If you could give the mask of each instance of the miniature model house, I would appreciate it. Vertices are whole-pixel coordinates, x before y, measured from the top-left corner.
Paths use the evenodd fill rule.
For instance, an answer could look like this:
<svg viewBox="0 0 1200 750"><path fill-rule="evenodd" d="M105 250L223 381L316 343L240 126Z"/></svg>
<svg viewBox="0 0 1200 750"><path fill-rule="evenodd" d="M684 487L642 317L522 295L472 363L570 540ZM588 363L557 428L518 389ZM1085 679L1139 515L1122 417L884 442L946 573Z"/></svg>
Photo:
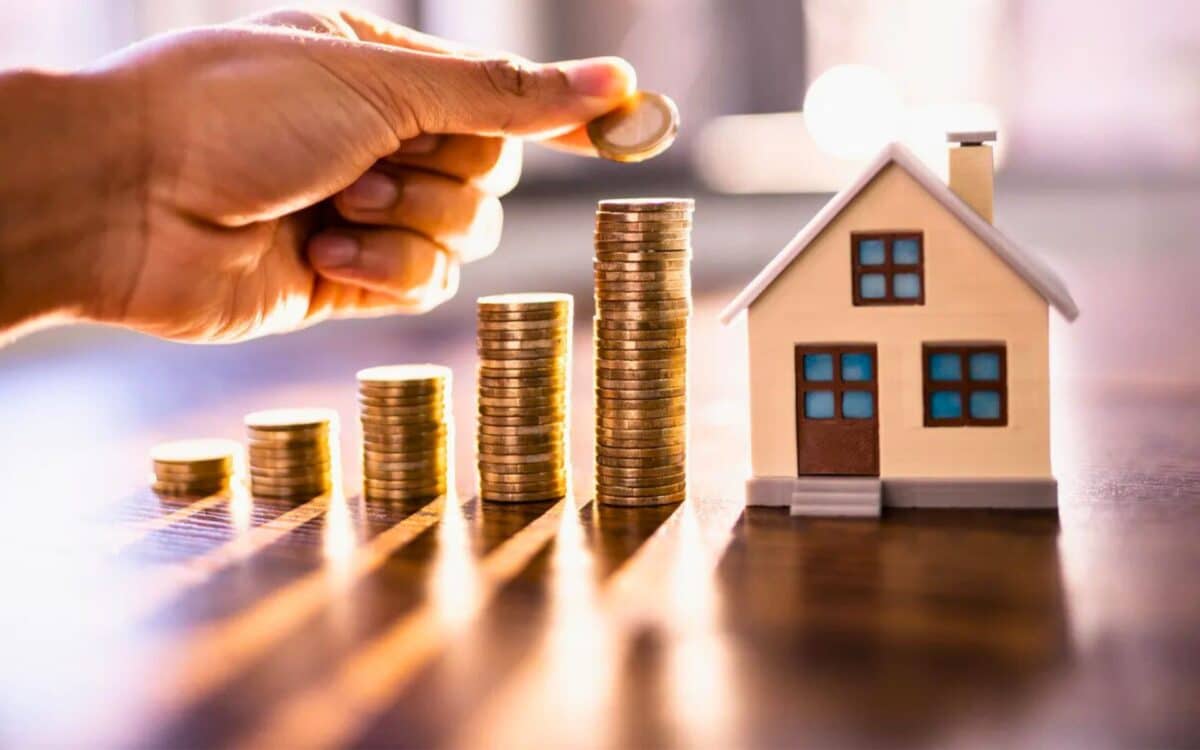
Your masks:
<svg viewBox="0 0 1200 750"><path fill-rule="evenodd" d="M748 318L752 476L747 485L747 504L790 506L795 515L878 515L882 506L997 507L1056 507L1057 491L1050 464L1049 393L1049 307L1072 321L1079 312L1065 285L1031 253L1017 246L992 225L994 132L950 134L950 178L948 187L901 144L889 145L854 183L834 197L726 308L721 319L728 323L745 310Z"/></svg>

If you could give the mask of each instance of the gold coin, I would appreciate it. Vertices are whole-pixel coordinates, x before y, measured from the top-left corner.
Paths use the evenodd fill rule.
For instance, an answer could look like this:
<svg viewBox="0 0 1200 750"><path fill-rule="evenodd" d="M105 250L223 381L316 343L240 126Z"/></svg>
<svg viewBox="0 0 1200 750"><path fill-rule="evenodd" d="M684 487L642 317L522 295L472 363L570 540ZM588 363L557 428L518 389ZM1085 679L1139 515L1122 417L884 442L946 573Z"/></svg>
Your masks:
<svg viewBox="0 0 1200 750"><path fill-rule="evenodd" d="M615 369L610 363L615 362L622 362L629 363L628 367L636 367L636 363L643 363L648 366L664 368L686 365L687 353L686 347L612 349L599 342L595 349L594 355L597 366Z"/></svg>
<svg viewBox="0 0 1200 750"><path fill-rule="evenodd" d="M479 487L488 492L565 492L568 482L565 475L556 476L548 474L527 479L525 475L518 475L503 479L491 479L481 475L479 479Z"/></svg>
<svg viewBox="0 0 1200 750"><path fill-rule="evenodd" d="M445 389L449 384L452 374L448 367L425 363L420 364L385 365L366 368L356 372L356 378L360 385L398 389L410 388L415 391L423 392L429 390Z"/></svg>
<svg viewBox="0 0 1200 750"><path fill-rule="evenodd" d="M477 423L479 427L487 426L502 427L556 425L561 425L565 423L565 414L553 414L521 415L514 416L477 415Z"/></svg>
<svg viewBox="0 0 1200 750"><path fill-rule="evenodd" d="M624 497L651 497L659 495L668 495L682 491L686 489L686 479L676 479L672 481L642 485L632 485L621 483L604 483L598 488L606 495Z"/></svg>
<svg viewBox="0 0 1200 750"><path fill-rule="evenodd" d="M685 284L689 282L690 278L688 274L665 271L648 270L638 271L607 271L594 269L593 275L596 285L629 284L651 284L662 283Z"/></svg>
<svg viewBox="0 0 1200 750"><path fill-rule="evenodd" d="M596 464L617 467L642 468L640 467L655 468L683 465L685 460L682 456L672 455L664 457L652 457L626 458L603 455L598 454L595 458Z"/></svg>
<svg viewBox="0 0 1200 750"><path fill-rule="evenodd" d="M394 382L380 381L359 381L358 386L359 397L365 397L420 401L428 401L443 398L449 390L448 383L441 381L398 381Z"/></svg>
<svg viewBox="0 0 1200 750"><path fill-rule="evenodd" d="M654 215L647 214L647 219L643 221L633 221L618 219L611 219L598 215L594 227L595 234L600 235L612 232L677 232L681 233L690 232L692 225L690 219L677 220L649 218Z"/></svg>
<svg viewBox="0 0 1200 750"><path fill-rule="evenodd" d="M640 230L625 228L602 229L598 228L594 229L593 237L596 242L652 242L657 243L674 241L679 242L685 242L689 240L691 232L690 227L685 226L675 227L665 226L667 227L650 227Z"/></svg>
<svg viewBox="0 0 1200 750"><path fill-rule="evenodd" d="M478 389L478 398L495 399L553 398L561 400L565 397L565 390L561 387L523 387L497 388L481 384Z"/></svg>
<svg viewBox="0 0 1200 750"><path fill-rule="evenodd" d="M668 387L666 388L643 388L639 389L627 388L618 389L596 388L595 393L597 402L633 404L634 403L663 401L672 402L686 402L686 387Z"/></svg>
<svg viewBox="0 0 1200 750"><path fill-rule="evenodd" d="M684 318L637 320L615 320L598 316L593 319L594 329L605 335L621 337L627 334L623 332L629 332L672 331L681 334L685 332L689 325L688 319Z"/></svg>
<svg viewBox="0 0 1200 750"><path fill-rule="evenodd" d="M518 418L546 418L559 420L565 423L567 411L564 405L552 407L533 408L527 407L480 407L477 416L488 420Z"/></svg>
<svg viewBox="0 0 1200 750"><path fill-rule="evenodd" d="M607 418L599 415L596 420L597 426L619 430L644 430L671 427L680 427L686 425L686 416L641 419L637 418Z"/></svg>
<svg viewBox="0 0 1200 750"><path fill-rule="evenodd" d="M609 320L620 321L682 321L690 318L690 310L686 309L665 310L661 309L620 309L615 308L603 309L598 311L600 315Z"/></svg>
<svg viewBox="0 0 1200 750"><path fill-rule="evenodd" d="M634 212L614 210L599 209L594 213L597 223L636 222L650 222L654 221L675 222L691 222L694 214L692 210L656 209Z"/></svg>
<svg viewBox="0 0 1200 750"><path fill-rule="evenodd" d="M596 402L596 410L598 414L611 418L637 417L660 418L664 416L681 415L685 413L687 402L685 397L665 398L650 400L632 400L608 399L597 397Z"/></svg>
<svg viewBox="0 0 1200 750"><path fill-rule="evenodd" d="M545 332L545 333L569 331L571 326L571 320L565 315L551 315L533 319L509 318L491 319L487 317L477 317L476 324L477 333Z"/></svg>
<svg viewBox="0 0 1200 750"><path fill-rule="evenodd" d="M371 418L377 418L407 420L415 422L427 421L432 422L441 422L446 420L447 412L445 404L412 406L377 406L360 404L360 416Z"/></svg>
<svg viewBox="0 0 1200 750"><path fill-rule="evenodd" d="M570 294L551 292L526 292L489 295L477 298L477 306L480 311L490 311L494 310L515 311L564 310L570 307L574 299Z"/></svg>
<svg viewBox="0 0 1200 750"><path fill-rule="evenodd" d="M151 484L151 488L156 494L177 497L204 497L224 492L228 490L230 486L228 479L221 481L190 482L158 479Z"/></svg>
<svg viewBox="0 0 1200 750"><path fill-rule="evenodd" d="M586 128L589 139L601 157L620 162L639 162L657 155L666 150L673 142L679 126L678 108L670 98L660 93L648 91L637 91L613 110L590 121Z"/></svg>
<svg viewBox="0 0 1200 750"><path fill-rule="evenodd" d="M567 484L565 480L560 482L544 483L481 483L481 492L485 498L492 497L498 494L507 495L518 493L530 493L564 495L567 490Z"/></svg>
<svg viewBox="0 0 1200 750"><path fill-rule="evenodd" d="M476 345L479 350L494 351L520 350L524 349L547 350L558 352L565 350L567 343L566 336L557 338L530 338L500 339L476 338Z"/></svg>
<svg viewBox="0 0 1200 750"><path fill-rule="evenodd" d="M548 328L524 328L511 330L484 328L477 329L477 345L481 342L504 342L538 340L545 341L544 346L559 345L570 338L570 332L565 325Z"/></svg>
<svg viewBox="0 0 1200 750"><path fill-rule="evenodd" d="M384 492L434 492L445 486L445 481L436 478L404 479L382 479L364 478L361 485L370 490L376 490Z"/></svg>
<svg viewBox="0 0 1200 750"><path fill-rule="evenodd" d="M189 439L161 443L153 447L150 452L151 460L157 464L187 466L199 469L209 467L216 468L231 466L236 455L240 453L241 447L236 441L223 439Z"/></svg>
<svg viewBox="0 0 1200 750"><path fill-rule="evenodd" d="M449 411L446 398L440 396L433 398L390 398L360 395L358 399L360 410L367 410L375 412L418 413L422 412L443 414Z"/></svg>
<svg viewBox="0 0 1200 750"><path fill-rule="evenodd" d="M170 463L164 464L155 463L153 469L156 478L169 481L221 481L233 475L233 464L225 465L218 464L214 466L209 464L202 464L197 467Z"/></svg>
<svg viewBox="0 0 1200 750"><path fill-rule="evenodd" d="M669 478L682 475L685 469L679 466L669 466L653 468L643 467L630 468L626 467L615 467L598 465L594 467L597 476L603 476L615 482L625 479L635 481L660 477Z"/></svg>
<svg viewBox="0 0 1200 750"><path fill-rule="evenodd" d="M646 391L681 390L686 389L686 377L678 376L660 380L648 379L635 380L606 378L599 380L595 383L595 392L597 396L608 395L602 391L612 391L616 393L627 391Z"/></svg>
<svg viewBox="0 0 1200 750"><path fill-rule="evenodd" d="M559 441L545 443L527 444L503 444L489 443L477 444L477 452L479 456L537 456L547 454L557 457L565 452L565 444Z"/></svg>
<svg viewBox="0 0 1200 750"><path fill-rule="evenodd" d="M597 458L636 459L664 459L671 458L682 461L686 452L681 446L667 446L659 448L620 448L598 445L596 449Z"/></svg>
<svg viewBox="0 0 1200 750"><path fill-rule="evenodd" d="M540 460L534 461L508 461L494 460L490 454L481 454L476 462L476 468L480 471L495 473L535 473L547 471L565 471L565 455L561 452L552 452L535 455L545 457Z"/></svg>
<svg viewBox="0 0 1200 750"><path fill-rule="evenodd" d="M672 255L661 254L654 259L635 261L617 261L593 257L593 273L646 273L669 274L681 277L689 274L691 264L686 252L687 248L683 248ZM626 248L618 247L611 248L611 252L624 253L640 253L645 252L640 248L635 246Z"/></svg>
<svg viewBox="0 0 1200 750"><path fill-rule="evenodd" d="M541 453L526 453L501 455L492 453L480 453L480 463L495 464L533 464L557 461L563 457L560 451L548 451Z"/></svg>
<svg viewBox="0 0 1200 750"><path fill-rule="evenodd" d="M510 371L525 371L534 376L551 376L563 371L565 375L566 363L566 356L558 356L551 358L520 359L510 358L496 358L482 357L478 359L479 370L482 375L499 375L503 377L512 377L516 374Z"/></svg>
<svg viewBox="0 0 1200 750"><path fill-rule="evenodd" d="M500 389L550 388L557 389L564 389L567 383L567 376L566 367L540 373L508 372L501 375L496 375L481 372L477 374L477 388Z"/></svg>
<svg viewBox="0 0 1200 750"><path fill-rule="evenodd" d="M364 452L363 461L364 471L368 473L398 471L424 472L432 474L442 474L448 469L448 462L445 454L420 456L416 455L410 456L372 452Z"/></svg>
<svg viewBox="0 0 1200 750"><path fill-rule="evenodd" d="M421 492L407 491L395 492L364 488L364 496L366 500L376 502L422 500L431 499L446 494L446 487L444 486Z"/></svg>
<svg viewBox="0 0 1200 750"><path fill-rule="evenodd" d="M476 435L476 445L479 450L483 450L513 446L517 446L532 450L541 447L548 449L563 446L565 433L559 432L550 434L530 435L490 435L483 433Z"/></svg>
<svg viewBox="0 0 1200 750"><path fill-rule="evenodd" d="M492 484L496 483L533 485L538 484L564 484L567 478L567 473L564 467L555 467L541 471L535 471L517 472L489 469L479 471L478 476L481 482Z"/></svg>
<svg viewBox="0 0 1200 750"><path fill-rule="evenodd" d="M480 493L481 499L486 502L509 503L536 502L555 500L562 498L566 493L565 489L563 492L528 492L506 493L491 491Z"/></svg>
<svg viewBox="0 0 1200 750"><path fill-rule="evenodd" d="M277 432L315 431L328 428L337 422L337 414L334 410L321 408L283 408L251 412L244 417L244 423L254 433Z"/></svg>
<svg viewBox="0 0 1200 750"><path fill-rule="evenodd" d="M649 212L666 210L693 211L695 206L693 198L657 197L646 197L644 198L610 199L603 199L597 202L597 209L603 211L640 212Z"/></svg>
<svg viewBox="0 0 1200 750"><path fill-rule="evenodd" d="M501 425L482 423L477 424L477 433L490 435L507 436L550 434L562 433L566 425L561 421L553 421L548 423L524 425Z"/></svg>
<svg viewBox="0 0 1200 750"><path fill-rule="evenodd" d="M596 502L605 506L628 507L650 507L677 504L686 500L687 494L686 489L677 493L665 494L650 498L633 498L607 495L599 492L595 495Z"/></svg>

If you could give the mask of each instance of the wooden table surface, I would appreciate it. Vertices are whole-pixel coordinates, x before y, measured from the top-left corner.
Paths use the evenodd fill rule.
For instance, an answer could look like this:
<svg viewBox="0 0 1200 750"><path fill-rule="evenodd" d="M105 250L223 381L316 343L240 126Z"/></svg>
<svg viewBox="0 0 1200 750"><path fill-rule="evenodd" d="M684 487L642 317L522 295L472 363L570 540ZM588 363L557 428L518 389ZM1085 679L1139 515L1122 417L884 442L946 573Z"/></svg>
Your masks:
<svg viewBox="0 0 1200 750"><path fill-rule="evenodd" d="M473 328L468 312L423 330L341 323L307 335L307 356L280 338L230 350L130 344L72 354L69 365L32 358L12 360L4 372L8 495L0 561L0 744L105 747L836 747L881 746L1185 747L1200 744L1200 373L1169 382L1085 376L1108 330L1055 324L1054 462L1061 489L1059 512L887 511L880 521L794 519L783 509L743 509L740 488L748 469L743 328L719 328L713 317L733 289L727 284L699 295L692 342L690 499L679 507L602 509L590 503L590 331L585 308L578 314L572 416L576 495L557 503L493 506L472 498ZM160 439L212 434L238 437L244 411L287 404L332 406L342 413L343 492L296 506L238 495L185 502L159 500L144 485L147 446ZM368 504L359 497L353 372L365 364L426 360L453 366L458 495L424 504ZM1120 286L1120 272L1085 278L1084 308ZM1175 312L1193 314L1195 298L1177 297Z"/></svg>

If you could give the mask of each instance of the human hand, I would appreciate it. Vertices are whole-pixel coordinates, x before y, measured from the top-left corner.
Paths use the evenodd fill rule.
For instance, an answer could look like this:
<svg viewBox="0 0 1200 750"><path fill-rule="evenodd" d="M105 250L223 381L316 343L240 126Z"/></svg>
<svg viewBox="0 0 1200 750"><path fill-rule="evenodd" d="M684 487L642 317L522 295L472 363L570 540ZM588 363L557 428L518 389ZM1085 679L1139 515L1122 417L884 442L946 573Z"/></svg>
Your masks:
<svg viewBox="0 0 1200 750"><path fill-rule="evenodd" d="M519 173L520 137L533 137L582 154L589 152L582 125L614 107L634 89L629 65L612 58L539 65L512 58L485 56L377 19L357 15L285 11L249 21L167 35L128 49L78 77L89 101L98 101L100 152L122 154L99 199L104 230L53 266L84 263L89 270L64 284L59 307L79 317L123 325L164 337L192 341L230 341L297 328L326 318L424 311L454 294L460 265L490 254L498 242L502 216L498 198L513 187ZM15 274L0 269L0 291L7 293ZM53 162L56 150L40 154Z"/></svg>

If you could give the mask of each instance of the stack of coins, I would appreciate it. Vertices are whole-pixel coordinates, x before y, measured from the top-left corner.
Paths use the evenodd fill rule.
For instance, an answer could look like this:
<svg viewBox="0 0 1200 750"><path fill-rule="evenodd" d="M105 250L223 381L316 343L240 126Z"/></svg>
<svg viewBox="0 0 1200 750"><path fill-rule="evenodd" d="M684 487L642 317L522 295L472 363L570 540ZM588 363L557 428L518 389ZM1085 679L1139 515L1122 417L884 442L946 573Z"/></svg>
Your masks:
<svg viewBox="0 0 1200 750"><path fill-rule="evenodd" d="M487 296L478 299L477 351L479 356L477 445L480 494L484 500L507 502L548 500L564 497L568 486L566 431L573 300L569 294L529 293Z"/></svg>
<svg viewBox="0 0 1200 750"><path fill-rule="evenodd" d="M448 401L451 379L450 368L431 364L374 366L358 372L360 414L363 432L363 460L364 496L369 499L388 500L430 499L446 494L448 486L448 450L450 430Z"/></svg>
<svg viewBox="0 0 1200 750"><path fill-rule="evenodd" d="M215 439L195 439L169 442L155 446L151 451L154 474L153 490L160 495L198 497L214 494L228 490L235 467L235 457L241 447L234 441Z"/></svg>
<svg viewBox="0 0 1200 750"><path fill-rule="evenodd" d="M604 505L654 505L682 501L686 495L686 401L688 321L690 313L690 235L693 201L689 199L600 200L597 215L594 264L596 311L594 323L596 408L596 500Z"/></svg>
<svg viewBox="0 0 1200 750"><path fill-rule="evenodd" d="M254 496L300 500L305 500L329 492L332 486L332 437L336 430L336 414L332 410L312 408L266 410L250 413L244 419L248 432L248 461L251 492Z"/></svg>

